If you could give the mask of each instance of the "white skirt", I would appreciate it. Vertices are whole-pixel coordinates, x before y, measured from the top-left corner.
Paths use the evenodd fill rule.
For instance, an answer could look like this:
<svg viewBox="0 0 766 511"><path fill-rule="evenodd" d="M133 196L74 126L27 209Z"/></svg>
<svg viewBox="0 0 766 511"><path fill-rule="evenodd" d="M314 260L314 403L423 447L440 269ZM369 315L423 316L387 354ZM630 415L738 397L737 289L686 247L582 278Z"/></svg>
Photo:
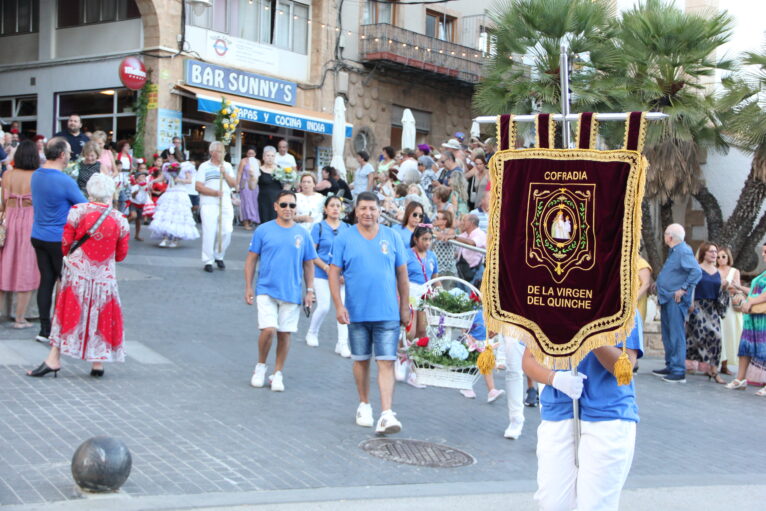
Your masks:
<svg viewBox="0 0 766 511"><path fill-rule="evenodd" d="M199 238L199 233L191 211L191 202L187 193L179 188L173 188L164 193L158 200L153 219L149 226L153 238L163 238L170 237L183 240L191 240Z"/></svg>

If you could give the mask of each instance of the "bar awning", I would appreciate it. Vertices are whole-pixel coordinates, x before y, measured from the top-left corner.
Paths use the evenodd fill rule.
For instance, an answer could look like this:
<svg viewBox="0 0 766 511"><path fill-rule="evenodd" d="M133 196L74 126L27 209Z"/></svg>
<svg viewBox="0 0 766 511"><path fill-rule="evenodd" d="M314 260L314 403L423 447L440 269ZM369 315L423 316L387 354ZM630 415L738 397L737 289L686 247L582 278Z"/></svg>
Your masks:
<svg viewBox="0 0 766 511"><path fill-rule="evenodd" d="M333 125L333 113L329 114L265 102L233 95L220 93L186 85L177 85L176 88L196 96L198 111L216 114L221 108L222 97L232 102L239 110L239 118L242 120L331 136ZM352 138L353 125L346 122L345 138Z"/></svg>

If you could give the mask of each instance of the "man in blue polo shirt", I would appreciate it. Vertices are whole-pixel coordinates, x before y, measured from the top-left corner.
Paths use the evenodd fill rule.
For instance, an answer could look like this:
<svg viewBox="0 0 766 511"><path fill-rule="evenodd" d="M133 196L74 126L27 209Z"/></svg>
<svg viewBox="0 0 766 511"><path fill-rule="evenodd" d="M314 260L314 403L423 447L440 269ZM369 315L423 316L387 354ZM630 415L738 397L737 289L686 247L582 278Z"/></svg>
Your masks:
<svg viewBox="0 0 766 511"><path fill-rule="evenodd" d="M615 363L622 352L620 344L616 346L603 346L592 351L579 363L577 376L567 371L552 371L539 364L528 349L524 351L523 370L531 378L546 385L540 397L542 421L538 429L537 455L538 459L538 490L534 496L542 510L567 509L617 511L621 491L629 472L635 448L636 426L639 421L634 382L619 387L613 372ZM633 328L626 341L626 350L632 365L643 355L643 334L640 316L637 312ZM579 399L581 426L581 435L577 452L579 467L575 463L575 446L573 416L573 399Z"/></svg>
<svg viewBox="0 0 766 511"><path fill-rule="evenodd" d="M387 434L400 432L402 426L392 410L393 393L395 384L394 365L397 355L400 326L408 324L410 320L407 257L401 237L391 229L378 223L380 208L378 197L373 192L362 192L357 197L355 213L358 223L338 236L334 242L329 275L329 284L339 323L348 324L350 349L354 363L353 370L360 401L356 415L356 424L365 427L373 427L373 414L369 399L370 359L374 350L378 371L378 381L382 411L376 426L376 433ZM346 298L344 305L341 295L341 272L345 280Z"/></svg>
<svg viewBox="0 0 766 511"><path fill-rule="evenodd" d="M71 148L65 138L55 137L46 143L45 154L47 161L33 173L31 180L31 191L33 205L33 224L31 232L31 243L35 250L38 268L41 276L40 284L37 293L37 302L41 325L36 340L47 344L51 326L50 315L54 288L61 275L63 259L62 250L62 236L70 208L75 204L87 202L74 180L62 172L69 161Z"/></svg>
<svg viewBox="0 0 766 511"><path fill-rule="evenodd" d="M288 353L291 333L297 332L301 302L304 307L310 307L314 300L314 260L317 254L309 233L293 221L296 205L296 195L293 191L281 190L273 206L277 212L277 218L263 224L254 232L245 264L245 302L250 305L257 301L259 330L259 359L250 382L253 387L263 387L267 368L266 362L275 332L278 340L274 372L270 379L272 391L284 391L282 371ZM254 294L252 284L257 261L260 257L260 262L256 289ZM302 280L306 285L306 294L302 297Z"/></svg>

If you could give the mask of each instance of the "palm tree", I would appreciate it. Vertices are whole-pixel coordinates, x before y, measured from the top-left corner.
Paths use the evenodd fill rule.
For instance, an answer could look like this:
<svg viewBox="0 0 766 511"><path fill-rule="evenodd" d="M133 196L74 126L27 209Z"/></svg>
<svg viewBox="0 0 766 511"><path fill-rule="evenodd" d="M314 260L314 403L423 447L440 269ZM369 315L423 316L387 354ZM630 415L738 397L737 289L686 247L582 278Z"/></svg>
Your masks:
<svg viewBox="0 0 766 511"><path fill-rule="evenodd" d="M509 0L497 4L491 15L495 28L492 33L496 42L496 53L489 67L486 77L479 86L474 98L476 110L486 115L506 113L522 114L560 112L560 48L563 43L568 47L571 62L575 54L590 52L590 62L579 72L572 75L571 88L575 101L574 108L592 111L607 98L599 81L609 76L602 69L616 59L610 44L609 21L614 15L610 2L603 0Z"/></svg>
<svg viewBox="0 0 766 511"><path fill-rule="evenodd" d="M732 19L727 13L696 14L687 13L661 0L646 0L641 4L625 12L616 24L617 45L623 58L620 75L624 78L624 95L618 97L624 110L647 110L664 112L669 116L666 121L651 124L647 134L645 152L650 164L644 205L643 240L651 264L657 268L661 261L659 242L649 206L651 200L659 200L662 228L672 222L672 205L674 200L693 195L704 201L712 196L701 183L701 149L705 147L726 149L726 143L721 136L712 96L705 88L712 83L717 70L731 68L731 61L715 59L716 50L730 38Z"/></svg>
<svg viewBox="0 0 766 511"><path fill-rule="evenodd" d="M717 104L724 129L724 134L733 146L753 155L750 171L732 214L725 223L719 231L711 234L711 239L727 243L731 248L738 266L745 269L752 269L759 263L754 250L766 234L766 214L758 218L761 207L766 197L766 112L764 108L766 101L766 45L759 53L751 52L745 53L742 64L752 70L727 77L722 80L724 90ZM720 219L720 207L718 213Z"/></svg>

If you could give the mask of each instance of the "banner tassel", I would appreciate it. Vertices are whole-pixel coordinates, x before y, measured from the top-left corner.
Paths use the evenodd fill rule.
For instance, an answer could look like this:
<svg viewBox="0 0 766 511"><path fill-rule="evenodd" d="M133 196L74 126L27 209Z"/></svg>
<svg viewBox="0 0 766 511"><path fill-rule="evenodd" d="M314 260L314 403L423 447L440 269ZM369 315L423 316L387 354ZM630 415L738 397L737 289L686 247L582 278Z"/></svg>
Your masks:
<svg viewBox="0 0 766 511"><path fill-rule="evenodd" d="M614 373L618 386L627 385L631 383L633 371L632 370L632 365L626 351L625 341L623 343L622 352L614 366Z"/></svg>
<svg viewBox="0 0 766 511"><path fill-rule="evenodd" d="M496 361L493 349L490 343L487 343L485 350L480 354L477 360L477 365L479 372L483 375L487 375L491 373L495 369Z"/></svg>

